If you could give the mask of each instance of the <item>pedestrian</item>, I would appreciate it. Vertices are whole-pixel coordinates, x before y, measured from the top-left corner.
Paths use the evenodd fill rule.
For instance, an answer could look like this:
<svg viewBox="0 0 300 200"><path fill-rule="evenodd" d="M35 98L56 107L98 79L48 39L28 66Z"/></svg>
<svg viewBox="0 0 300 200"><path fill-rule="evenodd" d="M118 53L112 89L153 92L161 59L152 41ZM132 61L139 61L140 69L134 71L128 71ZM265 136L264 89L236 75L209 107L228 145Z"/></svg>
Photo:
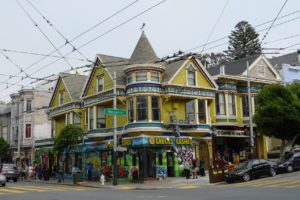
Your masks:
<svg viewBox="0 0 300 200"><path fill-rule="evenodd" d="M88 176L88 180L91 181L92 179L92 175L93 165L89 162L88 161L87 170Z"/></svg>
<svg viewBox="0 0 300 200"><path fill-rule="evenodd" d="M184 166L184 170L186 179L189 179L190 177L190 170L191 166L190 162L186 161L185 160Z"/></svg>
<svg viewBox="0 0 300 200"><path fill-rule="evenodd" d="M63 171L61 166L59 166L57 172L57 177L58 183L61 183L62 175Z"/></svg>
<svg viewBox="0 0 300 200"><path fill-rule="evenodd" d="M196 160L193 160L193 164L192 173L193 179L198 179L197 172L198 174L199 169L196 163Z"/></svg>

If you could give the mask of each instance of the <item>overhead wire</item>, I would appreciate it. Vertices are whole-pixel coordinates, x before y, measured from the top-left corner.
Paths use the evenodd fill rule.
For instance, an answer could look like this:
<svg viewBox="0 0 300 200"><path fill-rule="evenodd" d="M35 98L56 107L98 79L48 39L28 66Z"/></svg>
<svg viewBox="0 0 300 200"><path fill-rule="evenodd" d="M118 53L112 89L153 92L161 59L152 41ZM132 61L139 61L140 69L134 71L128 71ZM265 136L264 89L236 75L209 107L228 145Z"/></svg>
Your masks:
<svg viewBox="0 0 300 200"><path fill-rule="evenodd" d="M73 68L73 66L69 63L67 59L65 59L61 52L59 50L50 39L46 34L40 27L37 23L26 10L23 6L19 1L20 0L16 0L17 3L26 15L31 21L34 25L46 39L51 45L55 50L55 52L56 52L64 59L65 63L67 63L72 70Z"/></svg>

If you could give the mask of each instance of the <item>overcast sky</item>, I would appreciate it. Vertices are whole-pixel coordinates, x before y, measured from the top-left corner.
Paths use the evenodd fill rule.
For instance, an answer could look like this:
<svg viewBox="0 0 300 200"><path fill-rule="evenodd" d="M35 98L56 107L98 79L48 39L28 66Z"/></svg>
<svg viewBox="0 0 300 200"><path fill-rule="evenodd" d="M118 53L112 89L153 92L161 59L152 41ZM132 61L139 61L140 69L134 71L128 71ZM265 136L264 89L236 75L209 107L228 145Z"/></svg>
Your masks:
<svg viewBox="0 0 300 200"><path fill-rule="evenodd" d="M102 37L79 49L84 56L75 51L68 57L82 59L86 57L94 61L96 53L118 56L129 58L141 33L140 28L145 21L145 32L153 47L159 57L166 56L179 49L185 51L204 44L207 40L211 31L216 23L209 42L229 35L238 21L246 20L254 26L273 20L286 0L231 0L226 4L227 0L168 0L110 32L104 35L103 34L152 6L160 2L160 0L139 0L131 6L100 25L96 28L72 42L75 47L80 47L88 41L102 35ZM81 33L135 1L135 0L30 0L30 2L44 15L63 36L69 40L73 39ZM27 16L15 0L0 0L0 22L1 26L0 37L0 49L16 50L33 53L48 54L55 49L52 45ZM25 69L31 66L25 73L35 77L42 77L69 69L70 65L76 67L90 63L72 59L68 59L68 65L64 60L60 60L51 65L45 66L54 61L58 58L48 58L37 64L31 65L43 57L40 56L23 54L0 50L12 60L19 68L7 60L4 56L0 54L0 100L9 101L9 94L18 91L22 85L29 86L33 80L25 79L14 86L10 85L19 81L21 77L10 78L4 75L14 75L20 72L20 68ZM299 27L300 17L300 0L289 0L279 16L290 15L277 20L274 24L284 23L271 29L264 42L272 42L263 45L263 47L272 47L281 48L300 43L300 31ZM30 5L27 0L18 0L43 32L53 44L57 48L65 44L63 37L54 31ZM203 52L220 52L226 49L227 45L211 48L229 41L225 39L206 46ZM261 39L266 31L259 31L269 27L271 23L256 27ZM72 51L71 45L66 45L59 50L63 56ZM300 45L296 45L280 53L289 53L295 51ZM217 20L225 5L224 11L216 25ZM192 50L201 53L202 47ZM294 37L277 41L279 39L290 37ZM25 76L24 72L17 76ZM59 56L58 52L52 55Z"/></svg>

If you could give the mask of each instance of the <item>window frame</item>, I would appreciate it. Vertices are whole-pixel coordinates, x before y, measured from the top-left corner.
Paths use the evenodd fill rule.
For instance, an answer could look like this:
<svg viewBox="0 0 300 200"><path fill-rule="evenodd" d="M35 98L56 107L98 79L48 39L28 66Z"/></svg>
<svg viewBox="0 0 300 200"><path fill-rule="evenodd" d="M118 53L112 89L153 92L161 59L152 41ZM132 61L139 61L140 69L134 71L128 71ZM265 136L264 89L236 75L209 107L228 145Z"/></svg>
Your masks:
<svg viewBox="0 0 300 200"><path fill-rule="evenodd" d="M128 101L128 122L130 122L130 123L134 122L134 100L133 98L129 98Z"/></svg>
<svg viewBox="0 0 300 200"><path fill-rule="evenodd" d="M196 115L195 108L195 103L194 99L192 99L185 102L185 107L186 119L187 123L191 123L190 122L196 123L196 117L195 113ZM190 110L190 107L192 109ZM192 111L193 112L189 112L191 111Z"/></svg>
<svg viewBox="0 0 300 200"><path fill-rule="evenodd" d="M248 97L247 95L243 95L241 99L242 103L242 109L243 117L250 117L249 106Z"/></svg>
<svg viewBox="0 0 300 200"><path fill-rule="evenodd" d="M97 105L96 108L96 127L97 129L106 128L106 117L104 111L105 107ZM102 110L102 116L99 117L98 114L99 114L98 111L99 108L103 109ZM97 125L102 124L98 122L100 121L98 120L103 120L104 119L103 127Z"/></svg>
<svg viewBox="0 0 300 200"><path fill-rule="evenodd" d="M89 121L89 130L91 130L95 129L94 124L94 119L95 121L94 116L94 107L93 106L88 108L89 110L89 119L88 117Z"/></svg>
<svg viewBox="0 0 300 200"><path fill-rule="evenodd" d="M129 84L133 82L133 72L131 72L127 74L127 84ZM130 80L132 81L129 81Z"/></svg>
<svg viewBox="0 0 300 200"><path fill-rule="evenodd" d="M104 75L101 75L97 76L97 92L103 92L104 90ZM99 85L100 83L100 79L102 83L102 85ZM102 87L101 91L100 88L99 90L100 86Z"/></svg>
<svg viewBox="0 0 300 200"><path fill-rule="evenodd" d="M160 111L160 97L158 96L151 96L151 103L152 117L152 121L159 121L161 120ZM153 105L153 101L154 103L153 99L154 99L157 98L157 105L155 108ZM154 112L152 111L156 111L157 113L157 115L158 119L154 119L154 114L153 114Z"/></svg>
<svg viewBox="0 0 300 200"><path fill-rule="evenodd" d="M196 73L196 69L194 68L192 64L190 64L187 69L187 85L190 86L197 86ZM190 80L191 80L190 75L193 75L193 79L192 82L193 81L191 84Z"/></svg>
<svg viewBox="0 0 300 200"><path fill-rule="evenodd" d="M266 66L264 65L260 65L262 64L258 65L257 66L257 75L260 77L265 77L266 70Z"/></svg>
<svg viewBox="0 0 300 200"><path fill-rule="evenodd" d="M137 71L136 73L135 71L136 81L137 82L143 82L148 80L148 71ZM144 73L146 74L140 77L146 77L144 81L144 79L139 80L139 74L142 74L140 73Z"/></svg>
<svg viewBox="0 0 300 200"><path fill-rule="evenodd" d="M153 82L160 82L160 73L157 71L152 71L150 72L151 76L151 79L149 79ZM157 74L157 76L153 76L153 74ZM155 80L152 78L155 77Z"/></svg>
<svg viewBox="0 0 300 200"><path fill-rule="evenodd" d="M218 92L220 93L216 93L215 101L216 111L216 115L226 116L227 112L226 111L226 102L225 93L223 92ZM223 97L222 100L223 98L223 102L220 102L220 95L224 96ZM225 111L223 112L225 113L221 112L221 105L223 105L223 107L222 111Z"/></svg>
<svg viewBox="0 0 300 200"><path fill-rule="evenodd" d="M59 105L63 105L64 101L64 92L66 91L62 90L59 92Z"/></svg>
<svg viewBox="0 0 300 200"><path fill-rule="evenodd" d="M25 137L26 139L30 139L32 136L32 131L31 124L26 124L25 127Z"/></svg>
<svg viewBox="0 0 300 200"><path fill-rule="evenodd" d="M198 100L198 112L197 110L198 114L197 112L198 121L199 123L206 124L207 122L206 115L207 117L206 109L206 105L205 100L199 99ZM203 101L203 112L200 112L200 105ZM200 120L200 116L203 116L204 117L204 121Z"/></svg>
<svg viewBox="0 0 300 200"><path fill-rule="evenodd" d="M31 100L26 100L26 112L31 112L32 110L32 100L30 99ZM29 104L29 102L30 102L30 103Z"/></svg>
<svg viewBox="0 0 300 200"><path fill-rule="evenodd" d="M136 121L148 121L149 118L148 113L149 115L148 110L148 96L136 96ZM140 99L142 100L143 97L145 101L146 99L145 103L146 104L141 107L139 107L139 100ZM146 117L147 118L140 118L139 120L140 115L144 113L142 111L144 110ZM143 101L140 102L141 103L143 103Z"/></svg>
<svg viewBox="0 0 300 200"><path fill-rule="evenodd" d="M232 116L236 116L236 103L235 94L233 93L228 93L228 114ZM231 98L231 102L230 100Z"/></svg>

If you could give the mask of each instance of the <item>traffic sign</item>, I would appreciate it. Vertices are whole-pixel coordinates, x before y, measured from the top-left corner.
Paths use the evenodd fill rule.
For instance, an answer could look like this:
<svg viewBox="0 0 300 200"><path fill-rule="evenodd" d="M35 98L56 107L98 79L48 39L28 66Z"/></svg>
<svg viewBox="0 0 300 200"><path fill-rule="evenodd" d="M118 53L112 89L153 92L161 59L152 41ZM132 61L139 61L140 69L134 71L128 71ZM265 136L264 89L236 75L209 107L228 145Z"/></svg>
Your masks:
<svg viewBox="0 0 300 200"><path fill-rule="evenodd" d="M123 116L127 115L127 111L126 110L112 109L108 109L106 107L104 113L107 115L119 115Z"/></svg>
<svg viewBox="0 0 300 200"><path fill-rule="evenodd" d="M116 146L116 151L122 152L127 151L127 148L119 146L117 148Z"/></svg>

